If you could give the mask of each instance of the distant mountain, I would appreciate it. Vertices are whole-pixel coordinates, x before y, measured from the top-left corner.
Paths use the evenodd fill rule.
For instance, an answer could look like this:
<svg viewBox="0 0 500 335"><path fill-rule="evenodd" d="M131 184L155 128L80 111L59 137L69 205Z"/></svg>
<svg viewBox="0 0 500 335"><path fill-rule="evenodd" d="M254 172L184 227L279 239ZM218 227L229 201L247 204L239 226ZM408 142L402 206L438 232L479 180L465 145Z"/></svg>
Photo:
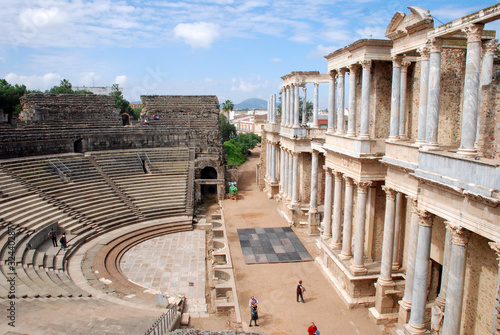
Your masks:
<svg viewBox="0 0 500 335"><path fill-rule="evenodd" d="M267 109L267 101L262 99L255 98L251 98L243 101L241 103L237 104L234 105L234 110L242 110L255 109L259 109L264 110L262 109Z"/></svg>

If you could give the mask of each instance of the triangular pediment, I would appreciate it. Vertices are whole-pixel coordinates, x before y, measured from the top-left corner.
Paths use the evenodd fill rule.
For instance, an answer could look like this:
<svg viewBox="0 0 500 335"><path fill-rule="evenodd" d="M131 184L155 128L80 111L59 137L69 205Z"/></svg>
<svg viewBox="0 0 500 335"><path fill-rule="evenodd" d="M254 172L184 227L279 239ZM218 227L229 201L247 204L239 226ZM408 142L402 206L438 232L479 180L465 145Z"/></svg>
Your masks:
<svg viewBox="0 0 500 335"><path fill-rule="evenodd" d="M396 12L388 26L386 30L385 36L393 40L405 35L410 34L416 31L433 27L433 20L431 16L429 11L419 7L413 6L408 7L412 14L407 15L401 11Z"/></svg>

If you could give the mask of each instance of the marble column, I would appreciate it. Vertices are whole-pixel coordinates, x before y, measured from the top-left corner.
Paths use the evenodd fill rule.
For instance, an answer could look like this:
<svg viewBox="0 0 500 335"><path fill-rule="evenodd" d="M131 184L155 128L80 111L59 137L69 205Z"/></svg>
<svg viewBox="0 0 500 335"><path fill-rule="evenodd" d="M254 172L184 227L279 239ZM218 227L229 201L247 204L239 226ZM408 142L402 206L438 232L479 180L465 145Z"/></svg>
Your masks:
<svg viewBox="0 0 500 335"><path fill-rule="evenodd" d="M319 152L315 150L314 149L312 153L311 176L310 206L309 211L310 214L315 213L317 213L318 209L317 208L317 203L318 181L318 164Z"/></svg>
<svg viewBox="0 0 500 335"><path fill-rule="evenodd" d="M335 180L334 193L333 204L332 239L332 243L331 247L334 249L339 249L342 247L341 238L341 223L342 214L341 209L342 199L343 177L341 172L335 171L334 174Z"/></svg>
<svg viewBox="0 0 500 335"><path fill-rule="evenodd" d="M295 171L293 169L293 157L294 153L291 151L289 152L288 167L288 196L287 200L290 201L292 200L293 192L293 184Z"/></svg>
<svg viewBox="0 0 500 335"><path fill-rule="evenodd" d="M270 177L270 154L271 156L270 149L270 145L268 141L266 141L266 168L265 177L268 178Z"/></svg>
<svg viewBox="0 0 500 335"><path fill-rule="evenodd" d="M483 24L472 24L463 30L467 35L467 43L466 66L464 90L464 96L462 116L461 144L457 154L468 156L477 156L477 151L475 147L475 142L477 126L477 112L479 108L479 87L482 43L481 38L484 26Z"/></svg>
<svg viewBox="0 0 500 335"><path fill-rule="evenodd" d="M291 102L290 104L291 98L291 91L290 86L287 86L286 89L287 94L286 95L286 125L289 127L291 123L290 111L291 107Z"/></svg>
<svg viewBox="0 0 500 335"><path fill-rule="evenodd" d="M349 67L349 105L348 124L348 128L346 136L352 137L356 136L356 76L358 68L358 64L351 64Z"/></svg>
<svg viewBox="0 0 500 335"><path fill-rule="evenodd" d="M419 212L419 223L417 249L412 297L412 306L410 319L409 323L405 326L405 332L408 334L422 334L426 333L425 324L425 318L428 282L431 238L434 215L427 212Z"/></svg>
<svg viewBox="0 0 500 335"><path fill-rule="evenodd" d="M355 275L359 275L366 274L367 270L364 264L364 249L365 231L366 207L368 188L371 183L367 182L358 182L357 187L356 216L355 233L354 252L353 263L351 269Z"/></svg>
<svg viewBox="0 0 500 335"><path fill-rule="evenodd" d="M319 96L319 83L314 83L314 91L313 110L313 120L311 129L312 128L319 128L318 118L318 114Z"/></svg>
<svg viewBox="0 0 500 335"><path fill-rule="evenodd" d="M403 219L403 201L404 197L402 193L398 192L396 196L395 213L394 236L393 252L393 256L392 265L393 271L398 270L400 266L400 246L401 232L401 228L404 222Z"/></svg>
<svg viewBox="0 0 500 335"><path fill-rule="evenodd" d="M271 153L272 151L271 160L271 182L275 183L276 181L276 146L275 144L271 144Z"/></svg>
<svg viewBox="0 0 500 335"><path fill-rule="evenodd" d="M283 99L282 108L282 124L283 126L287 126L288 124L288 90L286 86L284 86L283 89L283 94L282 101Z"/></svg>
<svg viewBox="0 0 500 335"><path fill-rule="evenodd" d="M389 140L394 140L399 139L399 124L400 102L401 76L401 65L402 57L398 55L392 57L393 61L392 85L391 96L391 101L390 124L390 133Z"/></svg>
<svg viewBox="0 0 500 335"><path fill-rule="evenodd" d="M281 147L280 152L280 173L279 177L280 181L280 193L283 194L284 194L284 188L285 172L284 174L285 168L285 163L284 165L285 159L285 153L283 147Z"/></svg>
<svg viewBox="0 0 500 335"><path fill-rule="evenodd" d="M482 97L482 93L481 89L483 85L488 85L492 82L493 72L493 67L494 55L497 49L498 45L498 40L490 40L483 45L483 53L481 71L481 75L479 92L478 115L477 119L476 142L476 147L479 136L480 124L480 113Z"/></svg>
<svg viewBox="0 0 500 335"><path fill-rule="evenodd" d="M346 69L341 67L338 72L338 87L337 110L337 127L336 134L341 135L345 135L344 124L344 112L345 106L344 108L345 94L345 75Z"/></svg>
<svg viewBox="0 0 500 335"><path fill-rule="evenodd" d="M461 333L460 329L462 312L464 287L465 278L467 246L469 239L470 232L464 228L459 226L451 226L452 232L452 241L451 254L447 292L442 335L453 335Z"/></svg>
<svg viewBox="0 0 500 335"><path fill-rule="evenodd" d="M447 286L448 282L450 264L452 241L452 227L449 223L445 221L446 231L444 245L443 259L442 270L441 283L439 295L436 299L436 304L444 310L446 299Z"/></svg>
<svg viewBox="0 0 500 335"><path fill-rule="evenodd" d="M274 94L272 95L271 96L271 123L276 123L276 95Z"/></svg>
<svg viewBox="0 0 500 335"><path fill-rule="evenodd" d="M362 68L362 82L361 105L361 117L359 137L361 139L369 139L369 122L370 100L371 72L372 60L365 60L361 62Z"/></svg>
<svg viewBox="0 0 500 335"><path fill-rule="evenodd" d="M416 253L417 251L417 242L419 222L419 218L416 199L408 197L412 207L411 212L410 230L409 234L406 268L406 273L405 287L403 299L399 302L400 306L399 317L400 322L404 324L409 322L409 314L411 309L414 277Z"/></svg>
<svg viewBox="0 0 500 335"><path fill-rule="evenodd" d="M292 164L293 173L292 176L293 179L292 184L292 205L297 205L299 200L299 176L298 169L299 157L299 153L295 152L293 153Z"/></svg>
<svg viewBox="0 0 500 335"><path fill-rule="evenodd" d="M304 82L303 91L303 101L302 116L302 120L301 125L303 125L305 126L307 122L307 90L306 85Z"/></svg>
<svg viewBox="0 0 500 335"><path fill-rule="evenodd" d="M427 107L428 92L429 82L429 69L430 47L430 43L425 45L417 51L421 54L421 58L420 89L419 102L418 125L416 145L422 146L421 145L425 144L426 136L426 129Z"/></svg>
<svg viewBox="0 0 500 335"><path fill-rule="evenodd" d="M327 131L329 132L333 132L334 128L335 112L335 81L336 71L331 71L330 73L329 86L329 94L328 115L328 126Z"/></svg>
<svg viewBox="0 0 500 335"><path fill-rule="evenodd" d="M393 284L392 277L392 264L393 252L394 236L395 214L395 201L397 192L389 187L383 186L383 189L386 193L386 203L384 224L382 252L380 276L379 276L377 284L384 286Z"/></svg>
<svg viewBox="0 0 500 335"><path fill-rule="evenodd" d="M324 208L323 231L323 238L328 239L332 237L331 221L332 219L332 171L329 167L325 167L325 189Z"/></svg>
<svg viewBox="0 0 500 335"><path fill-rule="evenodd" d="M299 110L300 112L299 105L299 86L300 85L296 84L294 86L294 105L293 128L298 128L300 127L299 122Z"/></svg>
<svg viewBox="0 0 500 335"><path fill-rule="evenodd" d="M427 105L426 132L426 142L425 147L429 149L438 149L438 132L439 120L440 98L441 68L441 60L442 40L440 39L434 38L430 40L430 45L429 76L428 96Z"/></svg>
<svg viewBox="0 0 500 335"><path fill-rule="evenodd" d="M342 250L339 256L342 260L348 260L352 258L352 221L353 212L352 214L353 206L353 179L349 177L345 176L345 187L344 214L343 231L342 246Z"/></svg>
<svg viewBox="0 0 500 335"><path fill-rule="evenodd" d="M288 168L289 155L288 150L284 149L284 153L283 170L283 199L286 200L288 196L289 191L288 186L288 175L289 177Z"/></svg>
<svg viewBox="0 0 500 335"><path fill-rule="evenodd" d="M401 84L400 91L400 103L399 126L399 138L403 140L408 140L407 131L406 102L407 84L407 78L408 68L412 63L408 61L403 61L401 64L401 79L400 86Z"/></svg>

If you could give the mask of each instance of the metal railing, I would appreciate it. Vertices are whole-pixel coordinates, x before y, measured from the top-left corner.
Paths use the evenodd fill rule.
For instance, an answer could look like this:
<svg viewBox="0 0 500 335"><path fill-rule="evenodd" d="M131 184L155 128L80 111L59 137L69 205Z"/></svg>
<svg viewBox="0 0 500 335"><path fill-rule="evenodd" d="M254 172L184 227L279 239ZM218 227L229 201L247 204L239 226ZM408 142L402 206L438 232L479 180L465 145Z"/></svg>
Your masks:
<svg viewBox="0 0 500 335"><path fill-rule="evenodd" d="M160 317L145 333L145 335L162 335L166 334L171 330L170 327L176 322L177 312L177 305L173 305L168 307L167 311L160 316Z"/></svg>
<svg viewBox="0 0 500 335"><path fill-rule="evenodd" d="M147 156L147 152L144 152L145 160L145 164L147 164L147 166L150 172L153 172L153 167L148 155Z"/></svg>
<svg viewBox="0 0 500 335"><path fill-rule="evenodd" d="M62 162L58 159L53 159L55 160L49 160L48 163L54 172L58 175L61 180L66 181L64 180L70 181L72 177L72 171Z"/></svg>

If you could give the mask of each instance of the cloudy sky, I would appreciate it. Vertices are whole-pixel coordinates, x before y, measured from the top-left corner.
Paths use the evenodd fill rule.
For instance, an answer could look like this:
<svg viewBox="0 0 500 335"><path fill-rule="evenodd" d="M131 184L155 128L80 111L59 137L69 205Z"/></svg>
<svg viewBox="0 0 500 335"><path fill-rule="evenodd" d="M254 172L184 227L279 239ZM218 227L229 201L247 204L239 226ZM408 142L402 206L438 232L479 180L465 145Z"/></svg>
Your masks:
<svg viewBox="0 0 500 335"><path fill-rule="evenodd" d="M213 1L197 0L175 1L147 0L0 0L0 76L12 84L24 84L30 89L46 90L66 78L75 86L110 86L116 82L123 88L125 97L130 101L136 101L144 94L217 95L221 102L229 99L237 103L249 98L259 98L267 100L270 95L279 92L282 76L293 71L326 71L327 64L323 56L360 38L383 38L386 27L396 11L410 12L406 6L417 6L431 10L436 26L494 4L494 2L463 0L426 1L316 0L217 0ZM320 86L320 107L327 107L327 87ZM487 24L487 28L500 30L500 23Z"/></svg>

